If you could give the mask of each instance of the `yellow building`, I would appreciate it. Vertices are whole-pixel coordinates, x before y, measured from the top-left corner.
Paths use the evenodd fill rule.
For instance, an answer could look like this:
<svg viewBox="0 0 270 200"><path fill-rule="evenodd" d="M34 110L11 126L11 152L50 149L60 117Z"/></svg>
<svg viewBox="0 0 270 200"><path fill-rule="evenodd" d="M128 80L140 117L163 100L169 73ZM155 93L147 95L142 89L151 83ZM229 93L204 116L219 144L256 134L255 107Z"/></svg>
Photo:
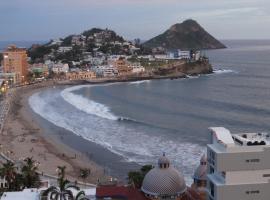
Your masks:
<svg viewBox="0 0 270 200"><path fill-rule="evenodd" d="M66 73L66 79L73 80L87 80L96 78L96 74L94 72L90 71L82 71L78 72L70 72Z"/></svg>
<svg viewBox="0 0 270 200"><path fill-rule="evenodd" d="M18 48L14 45L10 46L3 52L3 67L4 73L15 73L15 78L14 83L23 83L26 81L28 70L27 53L26 49L20 48Z"/></svg>

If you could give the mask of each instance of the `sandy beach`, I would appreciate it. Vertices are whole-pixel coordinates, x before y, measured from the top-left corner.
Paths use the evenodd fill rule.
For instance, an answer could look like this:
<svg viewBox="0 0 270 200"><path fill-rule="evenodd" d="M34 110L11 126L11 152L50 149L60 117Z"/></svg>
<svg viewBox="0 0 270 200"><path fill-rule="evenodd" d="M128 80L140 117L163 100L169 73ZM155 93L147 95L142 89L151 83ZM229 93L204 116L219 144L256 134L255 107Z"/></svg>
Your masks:
<svg viewBox="0 0 270 200"><path fill-rule="evenodd" d="M71 148L67 145L52 138L46 133L51 130L41 127L28 104L28 99L30 95L43 89L43 86L29 86L22 88L18 88L17 90L4 126L3 132L0 136L1 144L1 151L13 160L17 161L27 157L33 157L33 159L40 163L39 170L44 173L52 175L57 175L56 170L57 166L67 166L67 175L70 180L75 181L75 180L82 181L79 177L79 172L81 168L87 168L91 170L91 174L87 180L87 182L93 183L97 183L97 180L105 176L104 173L105 173L104 169L89 159L89 157L82 153Z"/></svg>

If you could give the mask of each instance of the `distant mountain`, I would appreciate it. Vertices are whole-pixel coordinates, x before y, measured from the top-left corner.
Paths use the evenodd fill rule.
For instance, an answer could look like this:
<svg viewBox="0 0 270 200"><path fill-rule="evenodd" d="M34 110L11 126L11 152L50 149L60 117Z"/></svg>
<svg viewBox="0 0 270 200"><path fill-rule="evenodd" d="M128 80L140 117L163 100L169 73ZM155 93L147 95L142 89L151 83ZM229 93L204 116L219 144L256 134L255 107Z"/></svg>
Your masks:
<svg viewBox="0 0 270 200"><path fill-rule="evenodd" d="M217 49L226 48L226 46L216 39L206 31L195 21L190 19L191 20L187 20L182 23L173 25L166 31L164 33L157 36L145 42L144 45L151 48L158 47L163 47L167 49L183 49L181 50L190 49Z"/></svg>

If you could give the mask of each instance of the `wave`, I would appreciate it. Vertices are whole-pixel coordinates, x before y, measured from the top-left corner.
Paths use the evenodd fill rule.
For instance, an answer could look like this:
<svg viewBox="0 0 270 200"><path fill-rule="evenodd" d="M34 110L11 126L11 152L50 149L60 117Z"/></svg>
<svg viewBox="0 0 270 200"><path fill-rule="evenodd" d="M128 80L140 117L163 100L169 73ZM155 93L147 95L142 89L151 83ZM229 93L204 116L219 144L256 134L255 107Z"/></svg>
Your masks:
<svg viewBox="0 0 270 200"><path fill-rule="evenodd" d="M150 80L142 80L140 81L134 81L129 83L129 85L136 85L144 83L148 83L152 81Z"/></svg>
<svg viewBox="0 0 270 200"><path fill-rule="evenodd" d="M189 79L193 79L198 78L201 76L199 75L194 76L188 75L185 76Z"/></svg>
<svg viewBox="0 0 270 200"><path fill-rule="evenodd" d="M219 74L232 73L236 73L236 71L229 69L214 69L213 72L215 74Z"/></svg>
<svg viewBox="0 0 270 200"><path fill-rule="evenodd" d="M195 168L198 164L200 156L204 149L203 147L197 144L188 142L180 137L172 138L167 135L165 131L151 127L146 126L140 123L136 126L130 125L130 123L120 123L123 122L133 122L134 120L127 118L117 116L110 112L109 108L101 104L97 104L76 94L71 92L87 86L76 86L74 87L65 89L61 92L57 89L52 89L33 94L29 99L29 105L35 112L55 125L64 128L85 139L100 145L112 152L120 156L127 162L135 162L141 164L155 164L157 159L162 152L166 152L178 169L182 171L186 176L187 183L191 183L192 181L191 177ZM92 108L87 108L87 112L81 112L81 109L85 109L85 107L94 107ZM99 114L92 114L98 109ZM77 106L73 106L70 102L75 103L75 101ZM68 98L67 102L63 97Z"/></svg>
<svg viewBox="0 0 270 200"><path fill-rule="evenodd" d="M122 117L119 117L115 115L111 112L109 107L100 103L94 101L86 98L81 95L75 94L74 95L73 91L81 89L87 87L93 87L90 85L86 85L88 86L75 86L70 88L64 89L61 93L61 95L65 101L72 105L78 109L82 111L92 115L96 115L96 116L111 120L118 120Z"/></svg>

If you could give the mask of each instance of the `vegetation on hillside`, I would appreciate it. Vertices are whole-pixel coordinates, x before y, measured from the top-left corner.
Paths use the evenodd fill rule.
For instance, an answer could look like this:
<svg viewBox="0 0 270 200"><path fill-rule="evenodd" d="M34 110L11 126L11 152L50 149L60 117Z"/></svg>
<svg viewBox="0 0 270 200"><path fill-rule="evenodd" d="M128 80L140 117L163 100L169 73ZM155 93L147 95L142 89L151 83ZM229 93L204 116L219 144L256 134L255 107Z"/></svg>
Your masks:
<svg viewBox="0 0 270 200"><path fill-rule="evenodd" d="M202 28L196 21L192 20L187 20L182 23L173 25L173 26L162 34L159 35L151 39L144 43L145 46L153 48L156 47L162 47L168 49L179 49L186 50L184 49L191 50L189 49L197 50L206 49L210 49L227 48L221 42L216 39Z"/></svg>

